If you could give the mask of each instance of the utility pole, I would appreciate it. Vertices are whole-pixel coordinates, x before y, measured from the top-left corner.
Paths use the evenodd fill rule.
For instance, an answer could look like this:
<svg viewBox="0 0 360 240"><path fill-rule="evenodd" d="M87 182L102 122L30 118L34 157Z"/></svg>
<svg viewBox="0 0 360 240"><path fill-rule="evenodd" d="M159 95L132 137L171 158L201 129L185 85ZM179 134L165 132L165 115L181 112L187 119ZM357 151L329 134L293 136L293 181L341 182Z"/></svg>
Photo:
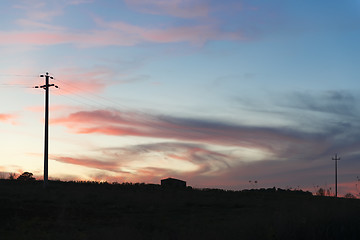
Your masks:
<svg viewBox="0 0 360 240"><path fill-rule="evenodd" d="M340 160L340 157L338 157L337 152L334 157L331 159L335 161L335 197L337 197L337 161Z"/></svg>
<svg viewBox="0 0 360 240"><path fill-rule="evenodd" d="M54 87L58 88L59 87L53 84L49 84L49 79L53 79L53 78L51 75L50 77L47 71L45 75L40 75L40 77L45 77L45 85L39 86L35 86L35 88L43 88L45 91L45 124L44 143L44 188L46 188L48 183L48 136L49 130L48 132L49 112L49 87L55 86Z"/></svg>

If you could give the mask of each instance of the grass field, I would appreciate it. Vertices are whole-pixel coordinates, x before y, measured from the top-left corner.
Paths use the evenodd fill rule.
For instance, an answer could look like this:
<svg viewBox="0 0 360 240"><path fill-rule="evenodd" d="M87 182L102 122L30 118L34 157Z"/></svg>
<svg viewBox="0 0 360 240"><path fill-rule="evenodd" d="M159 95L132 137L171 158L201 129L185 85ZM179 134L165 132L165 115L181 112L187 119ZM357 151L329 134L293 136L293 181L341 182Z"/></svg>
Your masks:
<svg viewBox="0 0 360 240"><path fill-rule="evenodd" d="M57 182L50 182L49 187L44 189L42 183L37 181L27 183L14 180L0 180L0 239L161 239L360 239L360 200L339 198L313 196L308 192L275 189L239 191L227 191L212 189L165 189L158 185L142 184L124 184Z"/></svg>

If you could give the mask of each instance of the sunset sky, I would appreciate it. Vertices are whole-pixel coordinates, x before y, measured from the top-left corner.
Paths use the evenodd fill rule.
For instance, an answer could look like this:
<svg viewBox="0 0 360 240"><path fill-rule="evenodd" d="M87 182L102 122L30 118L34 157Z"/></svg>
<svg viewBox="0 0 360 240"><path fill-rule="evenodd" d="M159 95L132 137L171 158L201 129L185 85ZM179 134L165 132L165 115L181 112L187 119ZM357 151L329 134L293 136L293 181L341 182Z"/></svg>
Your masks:
<svg viewBox="0 0 360 240"><path fill-rule="evenodd" d="M2 173L30 171L40 180L43 176L44 112L44 90L32 87L44 84L44 79L38 76L48 71L60 89L51 88L49 179L160 183L161 178L174 177L184 180L193 187L223 188L237 190L256 187L300 188L313 191L316 186L334 189L334 154L339 153L339 193L359 193L356 188L360 169L360 0L270 0L50 0L2 0L0 4L0 97L1 101L0 116L1 149L0 169Z"/></svg>

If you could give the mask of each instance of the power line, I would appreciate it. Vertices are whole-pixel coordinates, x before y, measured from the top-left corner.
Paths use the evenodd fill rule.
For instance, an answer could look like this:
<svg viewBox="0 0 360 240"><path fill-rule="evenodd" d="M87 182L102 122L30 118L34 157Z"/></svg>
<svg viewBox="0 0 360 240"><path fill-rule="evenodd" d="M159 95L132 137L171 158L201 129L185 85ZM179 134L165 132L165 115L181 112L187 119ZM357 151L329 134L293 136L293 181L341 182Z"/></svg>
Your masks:
<svg viewBox="0 0 360 240"><path fill-rule="evenodd" d="M147 118L152 115L147 112L137 109L130 108L118 102L100 95L92 93L87 89L72 85L65 82L60 79L56 78L57 81L61 82L62 87L59 89L59 93L64 92L68 93L70 95L76 96L76 98L70 97L67 95L60 95L71 100L79 103L84 104L93 108L109 108L109 106L102 102L95 100L96 99L101 99L101 100L112 104L116 108L120 108L129 112L147 117L141 119L140 124L154 129L163 130L162 126L153 121L155 119ZM71 90L72 89L76 91L84 93L84 94L77 93ZM94 98L89 97L85 95L93 96Z"/></svg>
<svg viewBox="0 0 360 240"><path fill-rule="evenodd" d="M35 75L31 75L19 74L0 74L0 76L9 77L29 77L36 78L39 76Z"/></svg>
<svg viewBox="0 0 360 240"><path fill-rule="evenodd" d="M50 78L61 82L62 86L59 90L59 95L63 97L67 98L75 102L95 108L109 108L109 105L103 102L111 103L116 108L120 107L120 108L133 113L145 116L149 116L149 113L136 109L130 108L118 102L100 95L93 93L86 89L66 83L66 81L62 81L61 79L50 77L47 72L47 75L41 75L46 78L46 76ZM142 118L141 123L142 125L150 127L156 129L161 129L163 128L155 124L153 120L146 118ZM7 76L28 77L36 77L33 75L9 74L0 74L0 76ZM3 84L3 86L21 86L26 87L22 84ZM42 86L30 87L28 88L42 88L45 90L49 90L49 88L45 88L46 84ZM58 87L52 84L48 86L50 87L53 86ZM60 94L65 91L68 94ZM86 94L75 93L78 92L82 92ZM85 95L93 96L94 98L89 97ZM99 98L101 101L94 100ZM44 180L45 178L45 172L44 173ZM70 97L71 95L76 97ZM43 170L45 171L45 166Z"/></svg>
<svg viewBox="0 0 360 240"><path fill-rule="evenodd" d="M87 93L87 94L95 97L96 98L104 100L118 107L119 106L123 109L127 109L125 110L130 111L133 113L145 116L149 116L149 113L140 110L132 109L121 104L117 102L102 96L92 93L85 91L87 90L79 87L78 87L65 83L60 80L63 86L63 84L71 87L70 88L76 89L81 92ZM59 92L63 91L76 96L81 99L83 99L86 101L79 101L66 95L62 95L62 96L74 101L77 102L93 107L109 108L109 106L104 104L89 97L84 97L86 96L76 93L72 92L66 88L62 87L61 87ZM163 127L157 125L150 119L146 118L142 118L140 123L144 126L146 126L154 129L163 130ZM93 103L91 104L87 103L89 102Z"/></svg>
<svg viewBox="0 0 360 240"><path fill-rule="evenodd" d="M82 92L93 97L111 104L122 109L126 109L130 111L131 110L132 112L146 115L147 113L138 109L136 109L130 108L123 104L119 102L100 95L93 93L86 89L66 83L67 82L60 80L62 79L55 79L62 82L60 83L63 85L67 85L69 88L76 89L80 92ZM73 92L67 88L65 88L65 91L69 93L77 96L86 100L94 103L97 105L104 107L109 108L109 106L93 99L85 96L78 93ZM64 90L64 86L63 88L62 86L60 90Z"/></svg>
<svg viewBox="0 0 360 240"><path fill-rule="evenodd" d="M59 96L70 99L71 100L78 103L92 107L92 108L102 106L100 107L105 107L107 108L108 106L95 102L95 101L85 97L78 94L73 93L68 90L64 89L65 88L60 88L59 95ZM68 96L71 94L74 95L81 99L85 99L86 100L86 101L84 101L79 100L73 97ZM69 95L61 94L62 91L69 93ZM87 101L91 101L91 102L95 103L96 105L93 104L89 104Z"/></svg>
<svg viewBox="0 0 360 240"><path fill-rule="evenodd" d="M32 88L34 87L24 84L0 84L0 88Z"/></svg>
<svg viewBox="0 0 360 240"><path fill-rule="evenodd" d="M120 103L107 98L100 95L95 94L91 92L90 91L83 88L78 87L71 84L69 84L60 80L62 84L64 84L71 88L76 89L80 92L83 92L94 97L99 99L104 100L107 102L117 106L121 106L123 108L128 108L124 105L123 105ZM88 100L92 102L96 102L96 104L101 105L107 107L109 107L108 106L97 102L91 98L85 97L77 93L72 92L68 90L66 90L68 93L73 94ZM63 86L62 89L64 89Z"/></svg>
<svg viewBox="0 0 360 240"><path fill-rule="evenodd" d="M119 107L128 111L139 114L144 115L150 115L146 112L142 111L138 109L133 109L126 106L118 102L100 95L93 93L86 89L66 83L67 82L60 79L51 77L51 79L56 80L61 82L62 86L59 90L60 96L67 98L75 102L94 108L109 108L109 105L102 102L110 103L116 107ZM35 87L31 87L27 85L23 84L0 84L0 86L7 87L13 87L36 88L40 88L40 86ZM17 74L0 74L0 76L23 77L38 77L34 75ZM160 128L155 126L153 122L143 118L142 123L143 124L153 128ZM82 94L76 93L76 90L80 92L86 93ZM94 97L93 99L84 95L89 95ZM68 94L61 94L61 92L67 92ZM100 101L94 100L94 98L102 100ZM75 97L70 97L69 95L77 96ZM65 84L68 87L64 87ZM71 90L75 90L75 92L73 91ZM54 86L56 85L51 85Z"/></svg>
<svg viewBox="0 0 360 240"><path fill-rule="evenodd" d="M0 88L31 88L33 87L28 84L22 83L1 83L0 86ZM34 75L16 74L4 74L0 73L0 78L3 77L21 77L32 78L39 77Z"/></svg>

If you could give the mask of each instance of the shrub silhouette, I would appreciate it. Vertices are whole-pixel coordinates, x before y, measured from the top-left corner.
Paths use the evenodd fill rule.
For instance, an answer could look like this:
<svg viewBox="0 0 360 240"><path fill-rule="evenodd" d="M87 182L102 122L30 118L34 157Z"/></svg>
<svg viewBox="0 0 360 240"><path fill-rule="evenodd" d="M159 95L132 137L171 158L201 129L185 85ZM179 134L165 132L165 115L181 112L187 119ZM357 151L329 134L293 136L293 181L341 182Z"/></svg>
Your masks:
<svg viewBox="0 0 360 240"><path fill-rule="evenodd" d="M15 180L16 174L14 173L9 173L9 180Z"/></svg>
<svg viewBox="0 0 360 240"><path fill-rule="evenodd" d="M0 179L1 194L0 199L0 239L102 239L107 238L112 239L119 235L123 239L150 239L163 240L174 239L178 240L199 239L239 239L246 240L259 239L263 240L342 239L359 239L360 233L359 223L360 215L359 200L340 198L313 197L310 192L306 192L275 188L252 190L235 191L216 189L164 189L160 185L135 183L102 184L94 182L56 182L52 181L48 188L44 190L39 183L14 181Z"/></svg>
<svg viewBox="0 0 360 240"><path fill-rule="evenodd" d="M325 196L325 192L326 193L324 189L322 188L318 189L318 191L316 193L317 196Z"/></svg>
<svg viewBox="0 0 360 240"><path fill-rule="evenodd" d="M345 198L356 199L356 195L355 197L352 193L348 193L344 196Z"/></svg>
<svg viewBox="0 0 360 240"><path fill-rule="evenodd" d="M318 196L332 196L331 189L331 188L326 189L324 188L320 188L316 191L315 195Z"/></svg>
<svg viewBox="0 0 360 240"><path fill-rule="evenodd" d="M17 179L17 180L22 181L35 181L36 179L34 178L32 173L28 172L25 172L21 174Z"/></svg>

